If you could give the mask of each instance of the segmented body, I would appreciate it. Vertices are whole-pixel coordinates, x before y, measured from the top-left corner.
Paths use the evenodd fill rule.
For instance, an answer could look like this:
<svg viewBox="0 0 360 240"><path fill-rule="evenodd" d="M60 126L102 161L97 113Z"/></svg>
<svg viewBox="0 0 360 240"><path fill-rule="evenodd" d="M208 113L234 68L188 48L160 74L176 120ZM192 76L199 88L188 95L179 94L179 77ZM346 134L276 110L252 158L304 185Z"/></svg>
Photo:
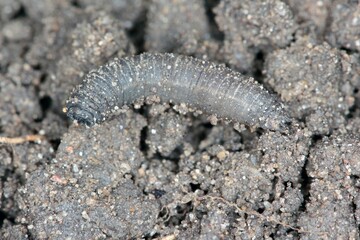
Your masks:
<svg viewBox="0 0 360 240"><path fill-rule="evenodd" d="M266 129L279 130L284 130L289 119L277 97L270 93L254 80L230 69L213 63L186 56L170 54L155 54L145 53L136 56L113 60L96 70L91 71L86 75L82 84L75 88L66 106L67 113L69 117L89 126L102 122L112 115L114 111L139 99L154 95L160 96L161 101L171 101L178 104L183 103L198 109L204 112L252 126L259 126Z"/></svg>

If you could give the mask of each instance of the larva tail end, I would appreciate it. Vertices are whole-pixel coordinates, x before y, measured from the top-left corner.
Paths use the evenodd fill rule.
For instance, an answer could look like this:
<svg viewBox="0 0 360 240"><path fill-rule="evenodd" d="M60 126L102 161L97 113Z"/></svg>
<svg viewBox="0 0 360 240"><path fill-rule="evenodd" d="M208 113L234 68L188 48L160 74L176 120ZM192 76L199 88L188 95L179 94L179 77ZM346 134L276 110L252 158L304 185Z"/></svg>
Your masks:
<svg viewBox="0 0 360 240"><path fill-rule="evenodd" d="M77 121L80 124L85 125L90 127L94 125L96 122L94 117L92 113L81 108L77 106L69 106L71 107L67 107L67 116L72 119Z"/></svg>

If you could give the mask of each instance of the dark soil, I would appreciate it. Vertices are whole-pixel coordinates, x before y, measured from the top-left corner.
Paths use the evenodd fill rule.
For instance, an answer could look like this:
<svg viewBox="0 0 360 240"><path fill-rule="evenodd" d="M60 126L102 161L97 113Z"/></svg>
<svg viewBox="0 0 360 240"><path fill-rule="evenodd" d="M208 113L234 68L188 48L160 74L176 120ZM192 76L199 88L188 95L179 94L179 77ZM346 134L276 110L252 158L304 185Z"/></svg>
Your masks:
<svg viewBox="0 0 360 240"><path fill-rule="evenodd" d="M0 136L9 138L37 134L45 136L41 141L18 144L0 143L0 239L286 239L359 239L360 225L360 54L360 3L356 0L282 0L221 0L105 0L0 0ZM185 107L156 103L132 106L104 124L88 128L71 123L62 111L66 98L87 72L113 58L146 52L171 52L193 56L226 65L245 74L253 76L267 88L280 96L297 126L290 135L215 121L197 112L188 112Z"/></svg>

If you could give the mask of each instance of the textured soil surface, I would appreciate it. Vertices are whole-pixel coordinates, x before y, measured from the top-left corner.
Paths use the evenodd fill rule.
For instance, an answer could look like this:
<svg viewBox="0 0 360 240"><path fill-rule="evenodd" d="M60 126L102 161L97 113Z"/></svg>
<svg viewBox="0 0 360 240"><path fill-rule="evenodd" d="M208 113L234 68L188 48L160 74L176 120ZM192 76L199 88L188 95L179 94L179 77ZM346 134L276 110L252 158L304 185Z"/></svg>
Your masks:
<svg viewBox="0 0 360 240"><path fill-rule="evenodd" d="M356 0L257 0L105 0L0 0L0 239L227 239L360 239L360 3ZM72 123L63 113L64 104L74 86L80 83L87 72L113 58L137 54L143 52L171 52L188 55L225 65L254 78L281 98L295 124L294 131L287 134L218 121L198 112L190 112L182 105L147 103L131 106L106 123L89 128ZM35 141L28 137L17 143L10 140L33 135L42 137Z"/></svg>

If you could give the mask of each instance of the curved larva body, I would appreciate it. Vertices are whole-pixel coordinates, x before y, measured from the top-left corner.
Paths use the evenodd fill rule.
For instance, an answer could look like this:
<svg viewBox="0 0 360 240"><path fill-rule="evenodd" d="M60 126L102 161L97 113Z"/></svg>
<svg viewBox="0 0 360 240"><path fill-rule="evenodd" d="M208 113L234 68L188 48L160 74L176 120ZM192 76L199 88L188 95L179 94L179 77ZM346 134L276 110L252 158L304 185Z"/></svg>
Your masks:
<svg viewBox="0 0 360 240"><path fill-rule="evenodd" d="M277 98L269 93L260 85L251 78L246 77L225 67L209 62L196 59L191 57L171 54L152 54L146 53L137 56L113 60L98 69L87 74L83 83L76 88L67 102L66 109L69 117L89 126L100 123L110 116L113 111L140 98L155 95L160 97L162 101L171 101L175 103L185 103L202 111L252 126L259 126L266 129L279 130L284 130L289 120Z"/></svg>

